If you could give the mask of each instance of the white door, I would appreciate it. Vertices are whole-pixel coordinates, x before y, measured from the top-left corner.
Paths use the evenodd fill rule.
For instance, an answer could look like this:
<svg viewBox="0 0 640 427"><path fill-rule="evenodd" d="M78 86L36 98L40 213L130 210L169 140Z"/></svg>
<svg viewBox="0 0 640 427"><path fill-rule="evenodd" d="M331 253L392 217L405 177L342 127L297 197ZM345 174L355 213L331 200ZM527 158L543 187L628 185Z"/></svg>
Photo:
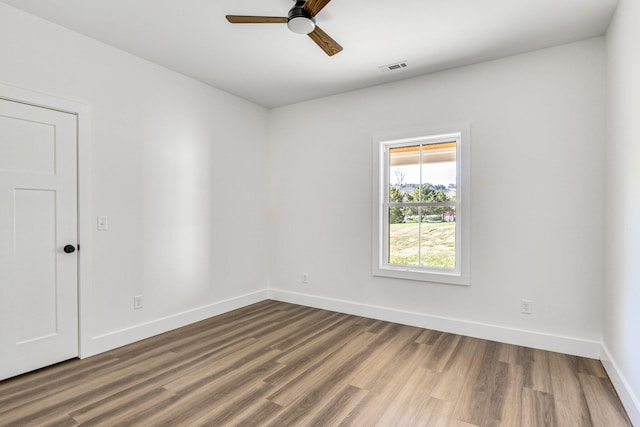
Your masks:
<svg viewBox="0 0 640 427"><path fill-rule="evenodd" d="M65 245L68 252L77 247L77 124L76 115L0 99L0 380L75 357L78 353L78 251L65 253Z"/></svg>

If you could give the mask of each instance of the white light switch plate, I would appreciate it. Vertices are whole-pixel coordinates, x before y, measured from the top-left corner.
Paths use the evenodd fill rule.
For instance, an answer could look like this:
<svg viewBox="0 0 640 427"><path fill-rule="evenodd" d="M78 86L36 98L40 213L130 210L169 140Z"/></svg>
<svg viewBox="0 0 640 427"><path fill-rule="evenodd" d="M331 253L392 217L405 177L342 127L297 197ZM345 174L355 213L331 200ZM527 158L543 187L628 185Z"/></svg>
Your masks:
<svg viewBox="0 0 640 427"><path fill-rule="evenodd" d="M98 231L106 231L108 228L107 217L105 216L98 216L97 223L97 227Z"/></svg>

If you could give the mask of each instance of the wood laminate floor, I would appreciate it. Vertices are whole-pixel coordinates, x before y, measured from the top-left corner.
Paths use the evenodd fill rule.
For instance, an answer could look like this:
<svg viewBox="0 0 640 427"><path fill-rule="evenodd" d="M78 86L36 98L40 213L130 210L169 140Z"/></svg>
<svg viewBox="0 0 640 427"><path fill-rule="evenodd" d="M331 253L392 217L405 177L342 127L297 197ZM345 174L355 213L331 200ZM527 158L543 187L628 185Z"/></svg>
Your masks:
<svg viewBox="0 0 640 427"><path fill-rule="evenodd" d="M76 425L141 426L442 426L459 427L486 426L631 426L624 410L599 361L482 340L273 301L266 301L83 360L74 360L0 382L0 426L72 426Z"/></svg>

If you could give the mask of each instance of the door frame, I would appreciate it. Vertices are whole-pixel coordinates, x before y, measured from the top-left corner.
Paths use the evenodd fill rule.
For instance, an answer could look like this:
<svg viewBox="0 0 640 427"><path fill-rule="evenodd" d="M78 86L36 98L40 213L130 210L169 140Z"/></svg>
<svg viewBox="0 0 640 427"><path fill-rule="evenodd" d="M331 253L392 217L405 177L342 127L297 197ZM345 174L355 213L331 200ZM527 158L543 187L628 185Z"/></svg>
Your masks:
<svg viewBox="0 0 640 427"><path fill-rule="evenodd" d="M84 358L95 354L91 345L92 340L91 331L92 273L92 243L93 223L91 190L92 186L92 170L90 132L90 108L88 104L26 89L0 83L0 98L11 101L73 114L77 117L77 198L78 244L81 248L78 252L78 356Z"/></svg>

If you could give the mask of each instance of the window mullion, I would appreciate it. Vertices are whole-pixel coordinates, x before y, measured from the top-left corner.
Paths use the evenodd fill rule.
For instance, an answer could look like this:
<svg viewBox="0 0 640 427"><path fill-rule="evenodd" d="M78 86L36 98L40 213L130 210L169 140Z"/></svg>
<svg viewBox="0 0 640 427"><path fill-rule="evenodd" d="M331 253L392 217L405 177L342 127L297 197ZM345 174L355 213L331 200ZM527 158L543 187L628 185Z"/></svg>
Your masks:
<svg viewBox="0 0 640 427"><path fill-rule="evenodd" d="M454 207L458 206L456 202L426 202L422 203L410 202L388 202L383 204L385 208L394 207L442 207L440 206L449 207Z"/></svg>
<svg viewBox="0 0 640 427"><path fill-rule="evenodd" d="M422 214L423 192L424 179L423 174L424 158L423 160L424 150L424 146L420 143L419 168L419 193L418 202L420 202L420 206L418 208L418 265L421 266L423 265L422 260Z"/></svg>
<svg viewBox="0 0 640 427"><path fill-rule="evenodd" d="M418 210L418 265L420 266L424 265L422 263L422 207L419 207Z"/></svg>

